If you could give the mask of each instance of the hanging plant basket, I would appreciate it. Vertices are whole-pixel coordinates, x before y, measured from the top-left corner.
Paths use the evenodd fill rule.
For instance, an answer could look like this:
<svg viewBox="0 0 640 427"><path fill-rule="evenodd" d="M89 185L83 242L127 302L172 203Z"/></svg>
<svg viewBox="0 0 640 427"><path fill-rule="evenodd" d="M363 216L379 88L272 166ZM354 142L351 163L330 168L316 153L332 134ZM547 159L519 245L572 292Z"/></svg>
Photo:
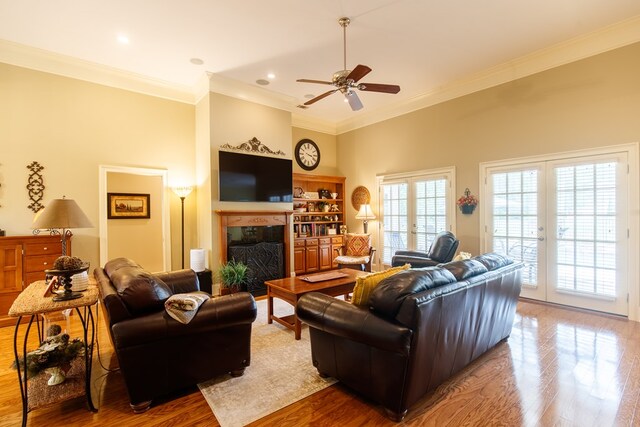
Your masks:
<svg viewBox="0 0 640 427"><path fill-rule="evenodd" d="M462 213L463 214L472 214L475 209L476 206L474 205L470 205L466 204L468 205L462 205L460 206L460 210Z"/></svg>
<svg viewBox="0 0 640 427"><path fill-rule="evenodd" d="M470 193L469 188L465 188L464 195L458 199L457 204L462 214L472 214L476 207L478 203L478 199Z"/></svg>

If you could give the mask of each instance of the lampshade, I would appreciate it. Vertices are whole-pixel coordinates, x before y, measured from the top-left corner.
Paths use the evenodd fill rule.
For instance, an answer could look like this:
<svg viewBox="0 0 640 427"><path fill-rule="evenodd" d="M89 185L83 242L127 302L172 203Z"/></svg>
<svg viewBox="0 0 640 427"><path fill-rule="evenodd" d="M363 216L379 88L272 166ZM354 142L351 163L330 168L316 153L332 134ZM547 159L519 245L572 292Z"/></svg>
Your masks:
<svg viewBox="0 0 640 427"><path fill-rule="evenodd" d="M176 187L172 188L172 190L178 197L182 198L187 196L192 192L193 188L194 187L188 186L182 186L180 187Z"/></svg>
<svg viewBox="0 0 640 427"><path fill-rule="evenodd" d="M63 229L76 228L92 228L93 226L91 222L73 199L54 199L42 210L37 214L32 225L31 229L55 229L59 228Z"/></svg>
<svg viewBox="0 0 640 427"><path fill-rule="evenodd" d="M360 207L359 211L356 215L355 219L367 220L371 220L376 218L371 208L370 204L362 204Z"/></svg>

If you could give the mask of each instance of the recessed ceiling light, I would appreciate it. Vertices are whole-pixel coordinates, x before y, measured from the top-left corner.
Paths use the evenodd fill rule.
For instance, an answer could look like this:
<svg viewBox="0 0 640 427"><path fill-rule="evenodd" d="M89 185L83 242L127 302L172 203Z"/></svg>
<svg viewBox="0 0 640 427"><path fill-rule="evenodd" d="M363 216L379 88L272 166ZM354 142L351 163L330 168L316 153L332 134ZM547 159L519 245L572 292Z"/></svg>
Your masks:
<svg viewBox="0 0 640 427"><path fill-rule="evenodd" d="M274 79L276 77L274 73L270 73L266 76L270 79Z"/></svg>
<svg viewBox="0 0 640 427"><path fill-rule="evenodd" d="M315 97L315 95L311 94L306 94L305 93L304 98L311 99Z"/></svg>
<svg viewBox="0 0 640 427"><path fill-rule="evenodd" d="M256 80L256 82L257 84L265 86L270 84L271 83L267 80L263 79L260 79Z"/></svg>
<svg viewBox="0 0 640 427"><path fill-rule="evenodd" d="M122 44L129 44L129 39L126 35L122 34L121 34L117 36L117 41Z"/></svg>
<svg viewBox="0 0 640 427"><path fill-rule="evenodd" d="M202 59L198 58L191 58L190 61L192 64L197 65L203 65L204 61Z"/></svg>

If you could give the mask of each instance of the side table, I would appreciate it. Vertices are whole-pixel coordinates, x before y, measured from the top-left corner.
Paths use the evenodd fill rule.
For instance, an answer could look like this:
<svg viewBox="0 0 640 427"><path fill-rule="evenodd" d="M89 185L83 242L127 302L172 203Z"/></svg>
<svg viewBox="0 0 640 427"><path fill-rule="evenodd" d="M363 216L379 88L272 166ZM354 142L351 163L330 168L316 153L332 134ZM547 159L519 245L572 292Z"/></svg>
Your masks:
<svg viewBox="0 0 640 427"><path fill-rule="evenodd" d="M196 272L199 282L200 290L212 294L212 270L208 269Z"/></svg>
<svg viewBox="0 0 640 427"><path fill-rule="evenodd" d="M95 341L95 325L92 308L98 301L98 287L91 282L80 298L64 301L54 302L51 297L43 297L46 287L45 281L38 281L31 284L19 294L11 306L8 315L17 318L14 335L14 353L17 369L22 401L22 427L26 426L28 412L36 408L79 396L86 395L88 407L93 412L97 412L91 397L91 373L94 339ZM26 369L22 370L19 363L18 333L21 323L22 317L29 317L22 347L22 359L26 361L28 339L31 328L35 319L38 336L40 344L45 339L44 322L40 320L39 316L48 313L61 311L74 308L82 324L84 344L84 364L77 359L72 362L71 372L77 374L58 385L52 386L47 386L43 376L38 382L39 374L32 379L28 379ZM29 387L29 382L36 383L37 387ZM29 392L33 393L32 400L29 399Z"/></svg>

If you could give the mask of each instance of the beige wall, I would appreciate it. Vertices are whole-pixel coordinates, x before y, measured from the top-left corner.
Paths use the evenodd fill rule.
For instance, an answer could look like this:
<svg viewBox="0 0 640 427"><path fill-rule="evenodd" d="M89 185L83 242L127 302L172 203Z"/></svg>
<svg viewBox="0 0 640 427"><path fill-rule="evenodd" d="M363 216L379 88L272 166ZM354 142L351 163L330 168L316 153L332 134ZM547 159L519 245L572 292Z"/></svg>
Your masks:
<svg viewBox="0 0 640 427"><path fill-rule="evenodd" d="M124 219L107 219L108 254L107 258L126 257L134 260L149 271L163 271L162 220L162 200L165 190L162 183L162 176L145 176L123 173L107 172L107 192L112 193L133 193L150 195L150 218Z"/></svg>
<svg viewBox="0 0 640 427"><path fill-rule="evenodd" d="M212 228L212 196L211 181L212 177L211 162L210 95L208 92L196 105L196 177L197 195L196 199L197 203L197 240L194 247L205 249L207 251L206 262L208 267L212 266L213 233Z"/></svg>
<svg viewBox="0 0 640 427"><path fill-rule="evenodd" d="M292 147L291 149L292 157L295 156L295 147L298 142L303 139L309 139L313 141L317 144L320 151L320 163L318 167L312 171L307 171L301 168L294 159L293 164L293 171L297 173L305 173L317 175L339 175L337 157L337 136L305 129L294 127L292 129Z"/></svg>
<svg viewBox="0 0 640 427"><path fill-rule="evenodd" d="M489 161L552 153L640 141L640 44L635 44L563 66L353 131L338 136L338 167L347 177L347 195L358 185L365 185L372 193L373 202L377 204L376 174L413 171L450 166L456 166L456 196L461 195L467 186L476 196L479 191L479 163ZM460 250L479 253L479 217L477 209L473 215L463 215L457 212L457 234L461 241ZM362 223L354 218L355 210L348 220L349 229L362 229Z"/></svg>
<svg viewBox="0 0 640 427"><path fill-rule="evenodd" d="M94 228L74 230L73 254L91 262L92 266L99 266L98 211L98 165L103 164L168 169L170 186L195 182L194 168L195 148L195 106L4 64L0 65L0 204L0 228L6 229L8 235L31 234L30 226L34 214L26 207L29 203L26 187L28 173L26 166L33 161L37 161L44 166L44 204L63 195L76 200L93 223ZM171 239L173 265L179 261L180 233L179 198L172 197ZM178 217L174 214L178 202Z"/></svg>
<svg viewBox="0 0 640 427"><path fill-rule="evenodd" d="M292 142L291 113L286 111L241 100L212 92L209 94L210 102L211 174L211 200L212 210L254 210L273 211L292 210L292 203L220 202L218 194L218 152L220 146L228 143L232 146L236 146L255 137L274 151L282 150L286 155L273 157L292 159ZM213 246L212 250L213 270L220 266L219 223L219 217L212 211L212 238ZM291 254L291 266L293 259L293 254Z"/></svg>

